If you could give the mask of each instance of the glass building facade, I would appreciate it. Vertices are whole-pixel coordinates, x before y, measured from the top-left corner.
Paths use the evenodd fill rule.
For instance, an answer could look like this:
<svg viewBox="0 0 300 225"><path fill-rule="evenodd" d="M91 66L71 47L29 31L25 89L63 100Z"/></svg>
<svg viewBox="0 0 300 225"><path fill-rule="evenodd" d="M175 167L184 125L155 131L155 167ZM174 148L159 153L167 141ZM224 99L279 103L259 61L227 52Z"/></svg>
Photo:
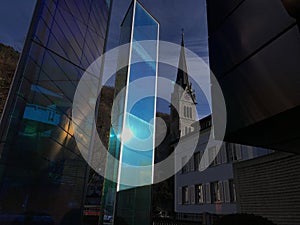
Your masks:
<svg viewBox="0 0 300 225"><path fill-rule="evenodd" d="M143 6L138 1L134 0L131 4L126 14L121 26L120 44L125 44L129 43L128 48L123 48L119 55L119 63L126 66L117 71L115 86L115 99L112 117L112 124L109 148L110 153L119 159L119 163L111 165L107 164L107 173L114 173L113 177L116 183L110 182L106 182L104 190L105 197L104 197L106 209L110 211L114 208L114 225L122 224L139 225L150 224L151 218L151 184L153 180L153 170L155 141L155 124L157 83L159 24ZM142 41L150 41L147 44Z"/></svg>
<svg viewBox="0 0 300 225"><path fill-rule="evenodd" d="M299 64L300 56L300 39L299 26L300 10L299 1L288 1L247 0L243 1L224 1L220 2L207 1L210 67L218 81L224 96L227 109L227 121L225 141L291 152L299 154L300 137L299 129L300 123L299 116L300 112L299 81L300 68ZM216 97L212 94L213 113L218 113L219 104ZM220 134L215 130L215 134L218 139Z"/></svg>
<svg viewBox="0 0 300 225"><path fill-rule="evenodd" d="M71 110L73 98L78 83L88 66L104 52L110 8L110 0L38 0L23 52L15 76L0 128L0 224L68 224L72 225L81 224L81 220L87 176L89 170L77 147L73 134L73 129L71 123Z"/></svg>

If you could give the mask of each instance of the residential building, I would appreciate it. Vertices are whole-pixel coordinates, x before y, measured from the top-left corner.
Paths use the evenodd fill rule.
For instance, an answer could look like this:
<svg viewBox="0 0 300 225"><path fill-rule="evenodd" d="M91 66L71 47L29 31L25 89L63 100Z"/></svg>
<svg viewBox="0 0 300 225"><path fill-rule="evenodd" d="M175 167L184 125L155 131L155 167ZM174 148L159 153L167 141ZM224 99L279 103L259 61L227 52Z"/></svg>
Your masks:
<svg viewBox="0 0 300 225"><path fill-rule="evenodd" d="M207 116L199 121L200 125L200 129L188 134L180 139L186 149L193 148L193 142L198 139L198 143L195 151L190 159L185 155L184 151L176 157L181 157L182 167L181 171L175 175L175 211L177 220L196 221L207 225L214 224L214 221L221 215L237 213L237 202L235 184L233 172L233 164L240 161L268 154L273 151L264 149L229 143L223 143L220 151L216 154L217 141L208 142L212 129L212 123L211 116ZM201 168L201 160L209 160L210 164L208 168ZM208 153L208 159L205 159L204 151L207 149Z"/></svg>
<svg viewBox="0 0 300 225"><path fill-rule="evenodd" d="M212 117L208 116L196 122L196 101L194 92L191 87L192 86L189 80L188 71L184 48L184 36L182 33L182 40L176 82L171 100L172 102L170 120L170 131L173 148L180 148L175 157L175 162L181 164L182 170L175 175L174 187L175 191L174 195L175 215L176 219L180 220L200 222L204 224L212 224L217 215L223 215L237 212L235 187L234 185L232 165L235 162L255 157L259 154L267 154L268 150L255 151L253 147L243 146L238 144L224 143L217 154L218 141L208 142L212 131ZM201 160L206 160L209 165L208 169L202 168ZM190 158L187 150L196 149ZM208 150L208 159L204 154L206 147ZM178 142L181 142L181 147L177 146Z"/></svg>

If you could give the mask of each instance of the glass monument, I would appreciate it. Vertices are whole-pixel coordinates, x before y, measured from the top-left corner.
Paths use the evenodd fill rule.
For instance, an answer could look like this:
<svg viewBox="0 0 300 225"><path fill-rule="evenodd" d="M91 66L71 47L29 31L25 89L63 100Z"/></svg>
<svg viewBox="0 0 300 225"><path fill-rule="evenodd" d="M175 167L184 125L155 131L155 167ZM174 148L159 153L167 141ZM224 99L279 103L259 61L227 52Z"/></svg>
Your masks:
<svg viewBox="0 0 300 225"><path fill-rule="evenodd" d="M113 173L114 179L117 183L106 181L104 189L104 205L108 211L114 211L114 225L123 224L137 225L150 224L151 220L151 184L153 181L153 171L155 140L156 91L157 85L159 23L138 1L134 0L130 6L121 25L120 45L129 43L126 48L119 52L119 63L128 65L117 71L115 86L115 99L112 117L112 124L110 136L109 152L120 161L116 164L107 164L107 173Z"/></svg>

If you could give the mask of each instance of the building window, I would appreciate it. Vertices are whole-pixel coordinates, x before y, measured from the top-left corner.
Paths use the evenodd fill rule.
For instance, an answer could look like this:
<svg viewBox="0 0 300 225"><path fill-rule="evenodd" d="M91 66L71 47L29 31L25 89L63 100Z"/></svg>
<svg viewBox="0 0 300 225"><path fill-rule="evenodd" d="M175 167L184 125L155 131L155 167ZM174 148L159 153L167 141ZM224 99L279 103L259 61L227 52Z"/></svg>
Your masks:
<svg viewBox="0 0 300 225"><path fill-rule="evenodd" d="M182 192L182 187L179 187L178 190L177 200L178 204L180 204L181 206L182 202L182 196L183 190Z"/></svg>
<svg viewBox="0 0 300 225"><path fill-rule="evenodd" d="M235 160L238 161L242 159L241 145L237 144L231 144L233 145L234 157Z"/></svg>
<svg viewBox="0 0 300 225"><path fill-rule="evenodd" d="M192 128L190 127L185 127L183 135L186 135L192 132Z"/></svg>
<svg viewBox="0 0 300 225"><path fill-rule="evenodd" d="M223 187L222 182L215 182L211 183L211 201L214 203L222 202L223 200Z"/></svg>
<svg viewBox="0 0 300 225"><path fill-rule="evenodd" d="M232 162L233 161L233 157L232 150L230 143L226 143L225 147L226 145L226 149L227 157L228 162Z"/></svg>
<svg viewBox="0 0 300 225"><path fill-rule="evenodd" d="M224 202L229 203L230 203L231 199L230 198L230 191L229 182L230 181L226 180L224 181L223 181L224 197Z"/></svg>
<svg viewBox="0 0 300 225"><path fill-rule="evenodd" d="M185 113L184 117L187 118L188 118L188 107L184 106L185 110Z"/></svg>
<svg viewBox="0 0 300 225"><path fill-rule="evenodd" d="M189 164L188 172L189 170L189 172L194 171L194 167L195 169L194 164L194 155L192 155L190 159L188 164Z"/></svg>
<svg viewBox="0 0 300 225"><path fill-rule="evenodd" d="M220 152L216 153L218 152L215 152L215 156L216 155L213 161L213 163L216 167L216 165L220 165L222 160L221 161L221 156ZM216 149L214 150L216 151Z"/></svg>
<svg viewBox="0 0 300 225"><path fill-rule="evenodd" d="M236 194L235 187L234 183L232 179L228 180L223 181L224 195L224 200L226 203L235 202L236 202Z"/></svg>
<svg viewBox="0 0 300 225"><path fill-rule="evenodd" d="M183 173L187 173L193 171L194 171L194 157L193 154L190 160L187 159L187 156L184 156L181 161L182 163L182 168L181 172Z"/></svg>
<svg viewBox="0 0 300 225"><path fill-rule="evenodd" d="M227 158L229 162L233 162L241 160L242 158L241 146L239 144L227 143L226 144Z"/></svg>
<svg viewBox="0 0 300 225"><path fill-rule="evenodd" d="M213 164L213 159L214 155L215 147L209 147L208 151L208 155L210 166L214 166L213 165L212 162Z"/></svg>
<svg viewBox="0 0 300 225"><path fill-rule="evenodd" d="M223 143L222 145L219 153L221 158L221 163L223 164L227 163L227 156L225 144Z"/></svg>
<svg viewBox="0 0 300 225"><path fill-rule="evenodd" d="M189 172L189 168L187 167L189 167L189 163L187 163L187 156L184 156L182 159L182 173L188 173Z"/></svg>
<svg viewBox="0 0 300 225"><path fill-rule="evenodd" d="M194 155L194 165L195 171L199 171L200 161L201 163L201 153L200 152L196 152Z"/></svg>
<svg viewBox="0 0 300 225"><path fill-rule="evenodd" d="M206 183L205 186L205 199L206 203L211 203L211 193L210 189L211 191L210 183Z"/></svg>
<svg viewBox="0 0 300 225"><path fill-rule="evenodd" d="M203 204L204 202L203 187L203 185L201 184L199 184L195 186L195 190L196 204Z"/></svg>
<svg viewBox="0 0 300 225"><path fill-rule="evenodd" d="M229 179L229 183L230 197L230 201L232 202L236 202L236 193L234 181L231 179L230 181Z"/></svg>
<svg viewBox="0 0 300 225"><path fill-rule="evenodd" d="M192 111L192 107L184 106L184 117L186 118L190 118L191 120L193 115Z"/></svg>
<svg viewBox="0 0 300 225"><path fill-rule="evenodd" d="M190 200L190 204L195 204L196 200L195 193L195 186L193 185L189 187L189 192Z"/></svg>
<svg viewBox="0 0 300 225"><path fill-rule="evenodd" d="M189 190L188 186L184 186L183 188L182 186L182 194L183 200L182 198L183 204L189 204L190 203L189 198Z"/></svg>
<svg viewBox="0 0 300 225"><path fill-rule="evenodd" d="M221 156L220 152L217 152L216 146L212 146L214 147L210 147L209 150L208 155L209 153L209 162L211 163L210 166L215 166L221 164Z"/></svg>

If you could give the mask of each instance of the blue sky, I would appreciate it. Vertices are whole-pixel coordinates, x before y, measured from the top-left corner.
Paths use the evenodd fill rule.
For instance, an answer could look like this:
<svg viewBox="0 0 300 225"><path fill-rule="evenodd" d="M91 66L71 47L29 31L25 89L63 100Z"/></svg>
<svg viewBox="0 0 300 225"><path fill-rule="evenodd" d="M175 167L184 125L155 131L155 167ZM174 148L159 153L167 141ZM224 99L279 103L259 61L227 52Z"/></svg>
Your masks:
<svg viewBox="0 0 300 225"><path fill-rule="evenodd" d="M207 43L206 6L205 0L159 0L155 1L151 0L140 0L140 1L160 23L160 40L168 41L180 44L181 40L181 29L184 28L185 38L185 46L190 49L206 60L208 56L207 47ZM111 38L108 44L109 48L116 47L119 42L119 37L120 25L127 10L130 4L131 0L114 0L113 11L113 16L111 21L110 36Z"/></svg>
<svg viewBox="0 0 300 225"><path fill-rule="evenodd" d="M207 35L206 8L205 0L139 0L160 23L160 40L169 41L180 45L181 39L181 29L184 28L185 38L185 46L204 59L205 62L208 62ZM13 47L20 52L23 46L28 28L30 23L36 0L1 0L0 7L0 42ZM130 4L131 0L114 0L113 9L113 14L110 25L108 48L113 48L119 45L120 25L127 10ZM203 100L203 96L194 84L199 103L197 107L199 114L204 115L208 114L210 110L207 105ZM160 73L169 73L164 75L171 79L175 79L176 75L176 68L172 68ZM208 79L209 74L202 74L203 78L203 82L209 82ZM167 111L167 104L164 106L161 105L161 111ZM163 90L167 92L172 90Z"/></svg>
<svg viewBox="0 0 300 225"><path fill-rule="evenodd" d="M161 26L160 35L161 40L169 41L176 43L180 43L181 28L184 28L185 36L185 46L195 52L202 57L207 58L207 38L206 19L205 0L161 0L157 1L149 0L140 0L143 4L157 19L160 23ZM36 1L37 0L1 0L0 5L0 42L7 44L21 50L27 33ZM114 0L113 13L110 32L110 36L111 38L108 45L111 48L117 46L119 42L119 32L120 24L129 5L132 0Z"/></svg>
<svg viewBox="0 0 300 225"><path fill-rule="evenodd" d="M30 23L36 0L1 0L0 5L0 42L13 47L20 52L22 50L28 28Z"/></svg>
<svg viewBox="0 0 300 225"><path fill-rule="evenodd" d="M159 0L155 1L151 0L139 0L143 5L160 23L160 40L166 41L178 44L181 44L181 30L184 29L185 43L185 47L192 51L202 58L208 64L208 35L207 28L206 5L206 0ZM126 12L132 0L114 0L112 11L113 16L111 20L109 34L108 48L113 48L119 46L120 26ZM197 110L200 118L211 113L207 102L201 91L194 82L193 88L195 88L198 101ZM177 68L164 67L160 65L159 75L172 80L176 79ZM165 112L169 112L169 105L164 102L158 102L158 110ZM209 73L200 75L203 76L203 82L209 86ZM164 89L159 91L171 93L174 90ZM175 57L179 58L179 52Z"/></svg>

